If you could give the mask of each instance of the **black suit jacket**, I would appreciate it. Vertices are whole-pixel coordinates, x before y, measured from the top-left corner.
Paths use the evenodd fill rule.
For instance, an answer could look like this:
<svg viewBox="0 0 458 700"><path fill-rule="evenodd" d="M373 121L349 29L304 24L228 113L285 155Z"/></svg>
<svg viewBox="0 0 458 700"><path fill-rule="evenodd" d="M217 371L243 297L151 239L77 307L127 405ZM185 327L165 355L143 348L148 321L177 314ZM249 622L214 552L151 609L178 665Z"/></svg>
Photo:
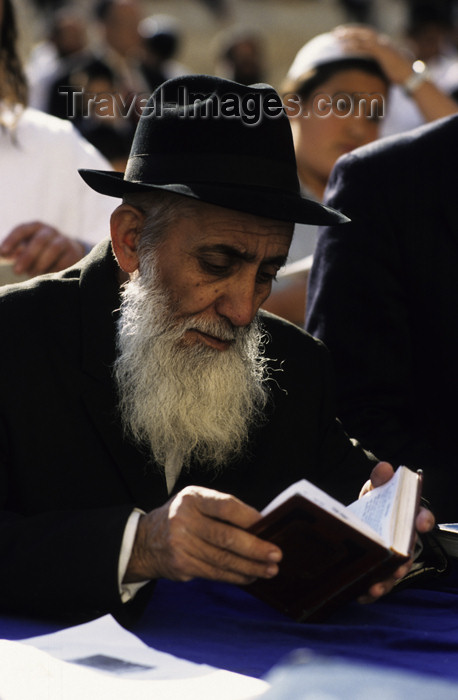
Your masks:
<svg viewBox="0 0 458 700"><path fill-rule="evenodd" d="M458 117L454 116L402 135L383 140L345 156L338 162L330 181L326 201L346 213L353 221L342 226L325 228L321 231L310 278L306 329L324 341L331 352L337 376L338 414L347 430L381 458L425 469L424 489L439 520L458 520L458 460L456 447L458 379Z"/></svg>
<svg viewBox="0 0 458 700"><path fill-rule="evenodd" d="M164 477L149 458L123 438L116 409L116 390L110 373L115 354L115 324L119 302L118 269L108 241L99 245L82 263L62 273L3 289L0 293L0 323L4 332L0 348L1 357L0 436L0 563L0 606L4 609L40 614L63 613L98 614L118 607L117 568L121 542L126 520L135 505L147 511L169 500ZM361 449L351 443L334 417L327 352L321 344L286 322L267 315L263 318L270 337L266 352L276 370L269 385L272 399L267 425L254 434L246 458L230 465L217 479L193 469L180 477L174 491L192 483L232 493L259 509L291 482L305 476L344 500L356 499L359 487L368 476L372 463Z"/></svg>

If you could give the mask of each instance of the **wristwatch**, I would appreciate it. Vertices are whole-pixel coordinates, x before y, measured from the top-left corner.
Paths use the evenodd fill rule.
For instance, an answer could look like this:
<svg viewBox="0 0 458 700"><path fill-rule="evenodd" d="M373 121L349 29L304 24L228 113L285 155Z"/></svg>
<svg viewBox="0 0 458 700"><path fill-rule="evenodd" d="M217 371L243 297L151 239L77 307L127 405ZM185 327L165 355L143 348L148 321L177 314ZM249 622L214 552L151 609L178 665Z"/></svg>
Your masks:
<svg viewBox="0 0 458 700"><path fill-rule="evenodd" d="M430 74L426 65L423 61L417 60L412 64L412 72L402 85L403 89L407 95L412 96L421 85L430 78Z"/></svg>

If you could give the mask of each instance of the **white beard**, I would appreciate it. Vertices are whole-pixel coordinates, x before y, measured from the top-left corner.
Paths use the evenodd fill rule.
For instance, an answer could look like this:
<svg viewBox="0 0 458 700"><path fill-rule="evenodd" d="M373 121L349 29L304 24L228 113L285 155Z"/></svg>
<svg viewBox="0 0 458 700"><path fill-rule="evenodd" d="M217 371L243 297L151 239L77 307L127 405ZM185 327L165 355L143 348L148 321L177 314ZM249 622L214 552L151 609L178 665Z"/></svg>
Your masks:
<svg viewBox="0 0 458 700"><path fill-rule="evenodd" d="M251 428L264 422L264 409L268 398L266 358L262 356L262 334L256 321L247 328L235 328L225 320L211 321L194 316L176 320L176 311L156 281L154 263L151 259L141 268L146 270L129 282L124 289L118 325L118 355L114 367L119 396L119 406L124 430L138 444L149 449L158 465L165 468L169 492L182 468L188 468L192 459L204 469L218 471L246 448ZM184 335L188 328L198 328L205 333L233 341L227 350L219 351L201 343L187 344Z"/></svg>

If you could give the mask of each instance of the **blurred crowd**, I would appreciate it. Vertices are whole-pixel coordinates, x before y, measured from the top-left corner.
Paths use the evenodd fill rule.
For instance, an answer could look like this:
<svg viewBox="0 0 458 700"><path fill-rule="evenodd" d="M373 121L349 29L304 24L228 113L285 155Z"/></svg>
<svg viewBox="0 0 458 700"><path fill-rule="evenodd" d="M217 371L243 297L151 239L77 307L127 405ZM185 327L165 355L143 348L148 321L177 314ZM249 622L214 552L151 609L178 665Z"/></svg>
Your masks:
<svg viewBox="0 0 458 700"><path fill-rule="evenodd" d="M62 118L71 117L77 127L113 164L116 169L122 170L138 115L132 102L149 93L163 81L177 75L193 72L193 66L180 63L177 59L187 38L186 30L179 16L155 14L145 15L145 5L138 0L96 0L83 12L81 3L56 1L37 4L46 18L46 34L33 49L27 60L27 75L30 87L29 102L31 106ZM441 90L456 97L458 90L458 60L456 22L458 14L455 3L450 0L410 0L406 3L405 24L400 35L393 40L411 61L419 60L427 64L430 76ZM276 60L269 53L269 37L255 28L225 23L225 28L209 38L207 72L224 76L246 84L270 80L267 57ZM399 88L390 102L390 114L386 124L382 125L381 135L408 129L424 121L424 116L414 101ZM378 31L377 23L380 7L369 0L341 0L349 22L359 22ZM230 3L206 1L205 6L217 16L228 10ZM116 100L110 99L108 95L117 95Z"/></svg>
<svg viewBox="0 0 458 700"><path fill-rule="evenodd" d="M397 37L388 36L378 28L382 4L367 0L342 0L340 4L347 22L319 36L308 38L296 57L292 54L282 84L273 86L285 96L295 95L302 115L307 111L309 119L294 120L294 109L289 110L295 144L300 183L304 191L321 201L333 164L342 153L389 134L397 133L455 112L458 108L458 3L452 0L405 0L405 25ZM2 128L19 138L20 111L37 120L37 111L68 122L103 161L116 170L123 172L142 105L155 88L169 78L195 72L194 66L182 63L183 45L190 39L181 16L149 13L144 9L154 7L137 0L96 0L90 3L51 0L36 3L30 14L41 17L42 35L35 38L22 66L18 51L2 78L5 83L0 93ZM275 58L266 32L231 22L231 0L209 1L201 3L214 18L223 19L207 43L208 65L205 72L248 84L270 82L269 65ZM80 226L78 247L73 242L71 256L61 253L76 236L61 219L49 217L46 206L28 215L48 227L46 237L42 227L22 228L10 238L11 229L31 221L9 221L10 230L0 231L0 256L16 258L15 272L35 273L58 269L87 251L94 242L94 234L88 235ZM294 238L289 264L268 304L270 309L297 323L303 324L307 277L316 241L316 227L310 227ZM358 93L377 93L380 104L378 115L335 114L334 106L326 119L314 109L316 96L342 93L352 100ZM18 265L17 257L38 240L46 241L46 255L42 264L35 264L45 243L35 255L33 265L27 257ZM3 137L0 147L11 150L11 141ZM14 11L14 0L3 0L5 7ZM7 92L6 77L9 73L14 88ZM92 163L77 162L77 167L97 166L96 160ZM56 122L47 122L47 128L57 129ZM49 254L49 240L57 250ZM17 26L19 38L24 27ZM3 50L3 63L9 50Z"/></svg>

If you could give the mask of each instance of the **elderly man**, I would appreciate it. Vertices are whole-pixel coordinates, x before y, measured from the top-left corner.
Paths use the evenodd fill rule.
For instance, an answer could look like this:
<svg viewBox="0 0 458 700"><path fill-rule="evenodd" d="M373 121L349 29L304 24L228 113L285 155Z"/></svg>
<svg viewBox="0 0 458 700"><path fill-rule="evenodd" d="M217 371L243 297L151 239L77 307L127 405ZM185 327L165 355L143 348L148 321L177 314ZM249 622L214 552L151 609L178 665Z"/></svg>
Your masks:
<svg viewBox="0 0 458 700"><path fill-rule="evenodd" d="M300 196L290 129L277 94L268 86L247 87L216 78L194 76L168 81L153 94L140 119L126 172L82 171L83 178L97 191L124 199L112 216L112 242L101 243L82 263L66 271L6 290L0 299L1 319L9 331L2 341L3 368L0 419L2 506L0 525L0 554L5 572L0 583L2 607L20 612L98 614L143 597L160 577L186 581L196 576L241 584L277 575L282 555L278 547L245 531L260 518L258 510L290 483L304 476L344 500L354 499L375 462L347 437L334 415L326 351L321 344L294 326L258 311L288 253L294 221L339 222L346 217ZM374 486L391 477L390 465L381 464L373 472ZM421 531L431 528L433 517L422 510L416 524ZM391 580L374 586L369 595L376 597L393 585Z"/></svg>

